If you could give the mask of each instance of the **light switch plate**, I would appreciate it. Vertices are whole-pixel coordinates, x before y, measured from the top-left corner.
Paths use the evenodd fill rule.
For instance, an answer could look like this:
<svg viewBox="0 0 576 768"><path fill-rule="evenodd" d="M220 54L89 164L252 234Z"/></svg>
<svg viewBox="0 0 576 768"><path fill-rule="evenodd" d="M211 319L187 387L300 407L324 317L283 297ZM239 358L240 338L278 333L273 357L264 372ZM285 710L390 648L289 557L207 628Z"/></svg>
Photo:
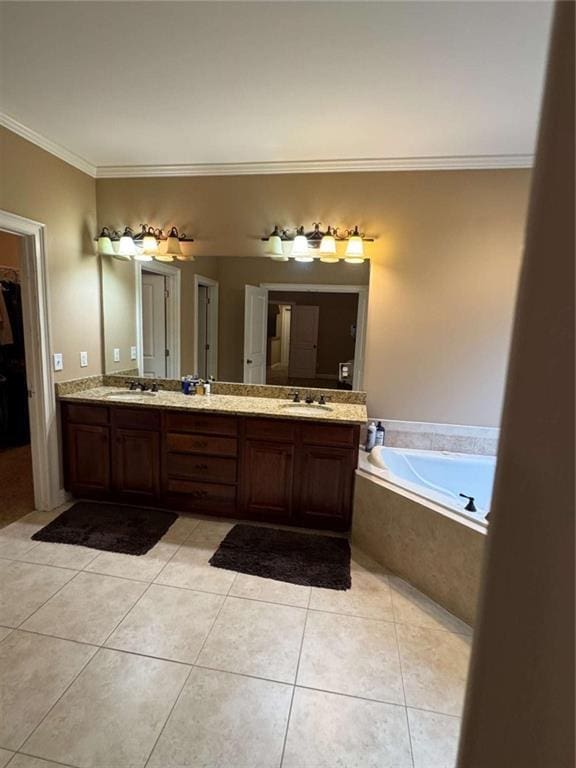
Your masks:
<svg viewBox="0 0 576 768"><path fill-rule="evenodd" d="M136 346L132 346L131 349L131 360L136 360L137 356L137 350Z"/></svg>
<svg viewBox="0 0 576 768"><path fill-rule="evenodd" d="M114 348L113 351L113 361L115 362L119 362L120 360L120 349L118 348Z"/></svg>
<svg viewBox="0 0 576 768"><path fill-rule="evenodd" d="M53 358L54 371L56 372L64 370L63 369L63 354L61 353L54 353Z"/></svg>
<svg viewBox="0 0 576 768"><path fill-rule="evenodd" d="M81 351L80 354L80 366L83 367L87 367L88 365L88 355L87 351Z"/></svg>

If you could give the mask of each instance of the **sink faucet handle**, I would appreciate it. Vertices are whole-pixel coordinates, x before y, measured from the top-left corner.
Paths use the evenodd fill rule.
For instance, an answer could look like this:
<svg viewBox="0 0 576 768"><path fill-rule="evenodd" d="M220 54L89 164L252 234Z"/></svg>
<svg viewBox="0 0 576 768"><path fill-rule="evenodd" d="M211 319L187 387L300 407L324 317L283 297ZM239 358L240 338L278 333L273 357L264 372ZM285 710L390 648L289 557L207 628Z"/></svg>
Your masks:
<svg viewBox="0 0 576 768"><path fill-rule="evenodd" d="M323 395L320 395L318 402L321 405L325 405L328 400L330 400L330 397L326 395L322 394Z"/></svg>
<svg viewBox="0 0 576 768"><path fill-rule="evenodd" d="M129 390L132 391L136 390L138 387L138 385L136 381L135 380L131 380L129 383Z"/></svg>
<svg viewBox="0 0 576 768"><path fill-rule="evenodd" d="M312 394L310 393L308 393L305 399L305 402L308 404L313 404L314 402L314 398Z"/></svg>
<svg viewBox="0 0 576 768"><path fill-rule="evenodd" d="M295 391L293 392L292 392L290 396L291 396L294 403L299 403L300 401L300 395L299 391Z"/></svg>

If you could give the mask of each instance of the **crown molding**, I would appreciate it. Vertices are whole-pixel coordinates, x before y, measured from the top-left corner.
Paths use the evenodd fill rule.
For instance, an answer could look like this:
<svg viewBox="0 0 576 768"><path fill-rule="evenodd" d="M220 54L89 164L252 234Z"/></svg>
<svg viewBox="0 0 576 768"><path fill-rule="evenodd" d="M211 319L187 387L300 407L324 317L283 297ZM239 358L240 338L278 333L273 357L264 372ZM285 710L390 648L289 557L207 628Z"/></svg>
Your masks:
<svg viewBox="0 0 576 768"><path fill-rule="evenodd" d="M263 162L151 165L113 165L97 166L20 123L10 116L0 112L0 125L20 136L90 176L98 179L212 176L339 173L352 172L455 170L487 170L529 168L533 166L534 156L529 154L383 158Z"/></svg>
<svg viewBox="0 0 576 768"><path fill-rule="evenodd" d="M516 154L514 155L493 155L437 157L393 158L379 158L336 160L232 163L210 164L164 165L98 166L96 178L143 178L205 176L297 174L316 173L398 171L507 169L533 167L534 155Z"/></svg>
<svg viewBox="0 0 576 768"><path fill-rule="evenodd" d="M97 170L96 166L62 146L54 142L17 121L9 115L0 112L0 125L41 148L88 175L95 178L97 174Z"/></svg>

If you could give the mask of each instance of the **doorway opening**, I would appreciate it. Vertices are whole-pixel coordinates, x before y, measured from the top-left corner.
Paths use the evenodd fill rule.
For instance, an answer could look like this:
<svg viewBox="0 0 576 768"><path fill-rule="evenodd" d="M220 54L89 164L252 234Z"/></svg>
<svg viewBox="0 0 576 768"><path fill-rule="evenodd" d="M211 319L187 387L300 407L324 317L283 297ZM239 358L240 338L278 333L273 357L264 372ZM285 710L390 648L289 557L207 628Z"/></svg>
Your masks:
<svg viewBox="0 0 576 768"><path fill-rule="evenodd" d="M0 230L0 482L2 501L0 508L0 528L34 510L34 494L27 378L22 287L22 267L23 237Z"/></svg>
<svg viewBox="0 0 576 768"><path fill-rule="evenodd" d="M245 285L244 382L290 386L341 389L361 389L367 316L367 286L286 284Z"/></svg>
<svg viewBox="0 0 576 768"><path fill-rule="evenodd" d="M180 377L180 296L181 274L178 268L159 263L136 262L136 317L138 364L139 374L144 377L161 379Z"/></svg>
<svg viewBox="0 0 576 768"><path fill-rule="evenodd" d="M211 377L218 378L218 324L219 302L219 286L218 282L206 277L196 274L194 278L194 367L194 372L205 380Z"/></svg>

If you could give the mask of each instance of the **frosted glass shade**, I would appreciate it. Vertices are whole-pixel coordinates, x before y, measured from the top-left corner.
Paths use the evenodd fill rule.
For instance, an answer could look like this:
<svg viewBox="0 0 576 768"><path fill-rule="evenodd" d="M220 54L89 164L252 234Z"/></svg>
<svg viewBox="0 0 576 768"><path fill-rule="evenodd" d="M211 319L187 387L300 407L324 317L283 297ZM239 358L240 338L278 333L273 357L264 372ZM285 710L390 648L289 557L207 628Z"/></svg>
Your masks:
<svg viewBox="0 0 576 768"><path fill-rule="evenodd" d="M361 236L357 235L352 235L348 242L345 254L345 262L353 264L358 264L363 262L365 257L363 243Z"/></svg>
<svg viewBox="0 0 576 768"><path fill-rule="evenodd" d="M282 241L280 235L271 235L268 240L266 251L267 254L274 257L284 257Z"/></svg>
<svg viewBox="0 0 576 768"><path fill-rule="evenodd" d="M296 261L303 262L309 262L313 261L313 257L309 254L309 248L307 238L303 235L297 235L294 240L291 255Z"/></svg>
<svg viewBox="0 0 576 768"><path fill-rule="evenodd" d="M179 240L177 229L173 226L168 236L167 240L166 253L174 256L178 256L182 253Z"/></svg>
<svg viewBox="0 0 576 768"><path fill-rule="evenodd" d="M330 234L326 234L322 239L319 250L320 256L320 261L324 263L335 263L339 261L336 250L336 242L334 237Z"/></svg>
<svg viewBox="0 0 576 768"><path fill-rule="evenodd" d="M153 261L154 257L150 254L143 252L137 252L133 257L135 261L145 262L149 262Z"/></svg>
<svg viewBox="0 0 576 768"><path fill-rule="evenodd" d="M136 246L134 242L133 237L129 234L124 233L120 239L119 244L117 255L122 258L129 258L136 255Z"/></svg>
<svg viewBox="0 0 576 768"><path fill-rule="evenodd" d="M181 253L176 256L177 261L190 262L195 261L195 259L194 255L181 252Z"/></svg>
<svg viewBox="0 0 576 768"><path fill-rule="evenodd" d="M106 235L101 235L98 239L98 253L102 255L116 255L113 247L112 242L110 237Z"/></svg>
<svg viewBox="0 0 576 768"><path fill-rule="evenodd" d="M143 252L147 254L153 255L157 254L158 250L158 244L155 236L151 234L144 235L142 242Z"/></svg>
<svg viewBox="0 0 576 768"><path fill-rule="evenodd" d="M175 257L171 254L163 252L158 252L154 255L154 259L160 262L173 262Z"/></svg>

